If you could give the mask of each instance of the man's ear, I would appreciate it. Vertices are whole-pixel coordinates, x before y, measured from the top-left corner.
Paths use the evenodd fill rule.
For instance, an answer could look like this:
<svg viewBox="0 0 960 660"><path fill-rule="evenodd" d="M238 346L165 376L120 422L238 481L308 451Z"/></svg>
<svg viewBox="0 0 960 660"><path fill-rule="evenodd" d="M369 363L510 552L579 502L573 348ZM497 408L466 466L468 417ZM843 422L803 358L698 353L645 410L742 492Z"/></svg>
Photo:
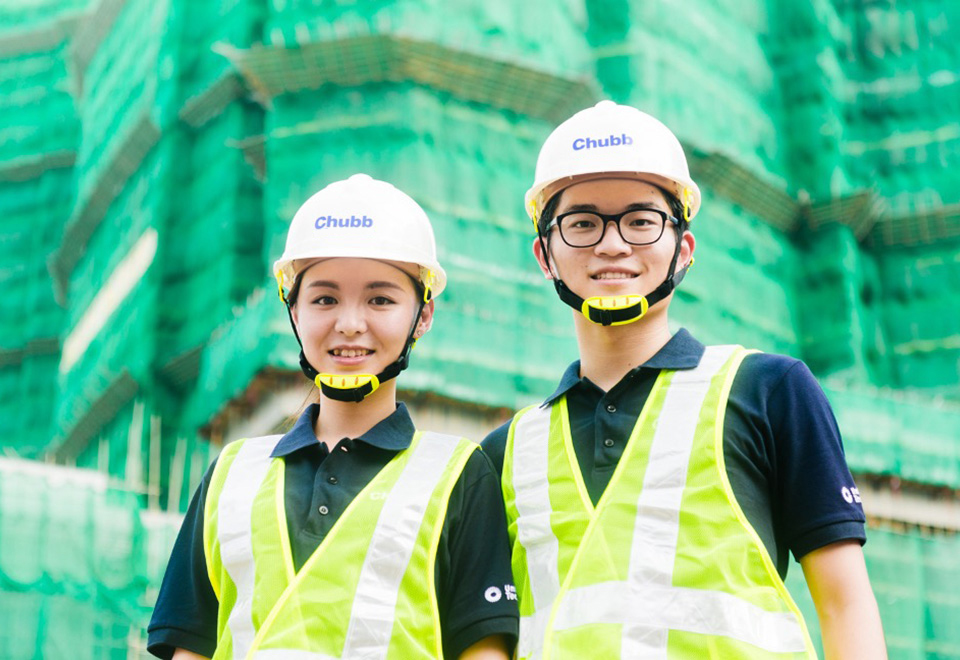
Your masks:
<svg viewBox="0 0 960 660"><path fill-rule="evenodd" d="M684 231L684 232L680 239L681 242L680 253L678 260L678 267L682 267L688 265L692 260L696 245L695 239L693 235L690 231Z"/></svg>
<svg viewBox="0 0 960 660"><path fill-rule="evenodd" d="M547 241L541 241L540 237L538 236L533 239L532 250L541 271L547 279L554 279L554 276L546 260L546 255L542 252Z"/></svg>

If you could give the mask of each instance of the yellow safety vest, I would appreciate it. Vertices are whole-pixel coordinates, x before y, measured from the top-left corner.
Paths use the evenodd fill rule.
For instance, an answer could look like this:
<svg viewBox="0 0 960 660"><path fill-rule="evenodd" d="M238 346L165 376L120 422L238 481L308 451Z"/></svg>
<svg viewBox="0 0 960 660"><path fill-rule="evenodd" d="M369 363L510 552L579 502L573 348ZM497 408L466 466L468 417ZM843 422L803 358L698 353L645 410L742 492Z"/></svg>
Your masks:
<svg viewBox="0 0 960 660"><path fill-rule="evenodd" d="M284 505L284 460L269 457L281 436L253 438L232 443L223 450L212 475L205 503L204 546L210 582L219 600L217 649L213 658L293 659L376 658L414 659L443 657L434 575L435 560L450 494L471 454L479 447L470 441L437 434L416 433L410 447L393 458L353 500L313 554L298 571L294 569Z"/></svg>
<svg viewBox="0 0 960 660"><path fill-rule="evenodd" d="M613 475L596 507L585 488L572 443L565 396L547 408L530 407L516 414L508 436L502 480L521 615L519 658L623 658L702 659L816 657L805 623L756 532L745 517L728 483L723 454L723 420L731 384L747 351L738 346L709 346L696 369L663 372L657 379Z"/></svg>

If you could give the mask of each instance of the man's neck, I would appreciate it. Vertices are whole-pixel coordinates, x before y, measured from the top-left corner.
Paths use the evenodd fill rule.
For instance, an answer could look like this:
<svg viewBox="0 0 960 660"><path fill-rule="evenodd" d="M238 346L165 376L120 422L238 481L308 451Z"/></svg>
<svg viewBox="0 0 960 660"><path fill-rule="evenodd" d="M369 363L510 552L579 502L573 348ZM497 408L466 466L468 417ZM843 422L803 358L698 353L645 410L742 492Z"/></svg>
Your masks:
<svg viewBox="0 0 960 660"><path fill-rule="evenodd" d="M607 392L620 381L628 372L652 358L671 338L667 323L666 311L625 325L605 327L593 324L577 313L575 323L581 363L580 376L586 378Z"/></svg>

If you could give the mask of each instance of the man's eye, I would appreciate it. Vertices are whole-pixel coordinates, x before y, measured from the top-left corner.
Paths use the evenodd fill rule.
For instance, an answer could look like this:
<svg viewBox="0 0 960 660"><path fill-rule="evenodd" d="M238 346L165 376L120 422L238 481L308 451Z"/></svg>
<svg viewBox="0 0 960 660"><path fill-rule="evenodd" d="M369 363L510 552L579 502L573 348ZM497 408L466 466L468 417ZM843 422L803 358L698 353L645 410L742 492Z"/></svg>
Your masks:
<svg viewBox="0 0 960 660"><path fill-rule="evenodd" d="M566 226L571 229L585 230L595 228L600 222L598 218L591 216L569 216L566 221Z"/></svg>
<svg viewBox="0 0 960 660"><path fill-rule="evenodd" d="M655 226L660 224L661 220L659 214L647 213L639 213L641 214L632 215L627 217L629 225L635 227L642 227Z"/></svg>

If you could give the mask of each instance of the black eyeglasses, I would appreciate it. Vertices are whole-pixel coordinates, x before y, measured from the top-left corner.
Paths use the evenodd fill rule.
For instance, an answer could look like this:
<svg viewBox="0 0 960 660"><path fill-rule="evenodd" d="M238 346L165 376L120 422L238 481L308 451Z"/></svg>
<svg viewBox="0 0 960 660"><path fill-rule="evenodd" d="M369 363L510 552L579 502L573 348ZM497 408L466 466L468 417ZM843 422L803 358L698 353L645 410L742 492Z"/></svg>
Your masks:
<svg viewBox="0 0 960 660"><path fill-rule="evenodd" d="M608 223L614 223L621 237L626 243L639 246L656 243L662 237L667 220L678 226L679 220L667 213L657 209L634 209L611 215L588 211L571 211L558 215L546 227L547 232L556 224L563 242L572 247L593 247L602 241Z"/></svg>

